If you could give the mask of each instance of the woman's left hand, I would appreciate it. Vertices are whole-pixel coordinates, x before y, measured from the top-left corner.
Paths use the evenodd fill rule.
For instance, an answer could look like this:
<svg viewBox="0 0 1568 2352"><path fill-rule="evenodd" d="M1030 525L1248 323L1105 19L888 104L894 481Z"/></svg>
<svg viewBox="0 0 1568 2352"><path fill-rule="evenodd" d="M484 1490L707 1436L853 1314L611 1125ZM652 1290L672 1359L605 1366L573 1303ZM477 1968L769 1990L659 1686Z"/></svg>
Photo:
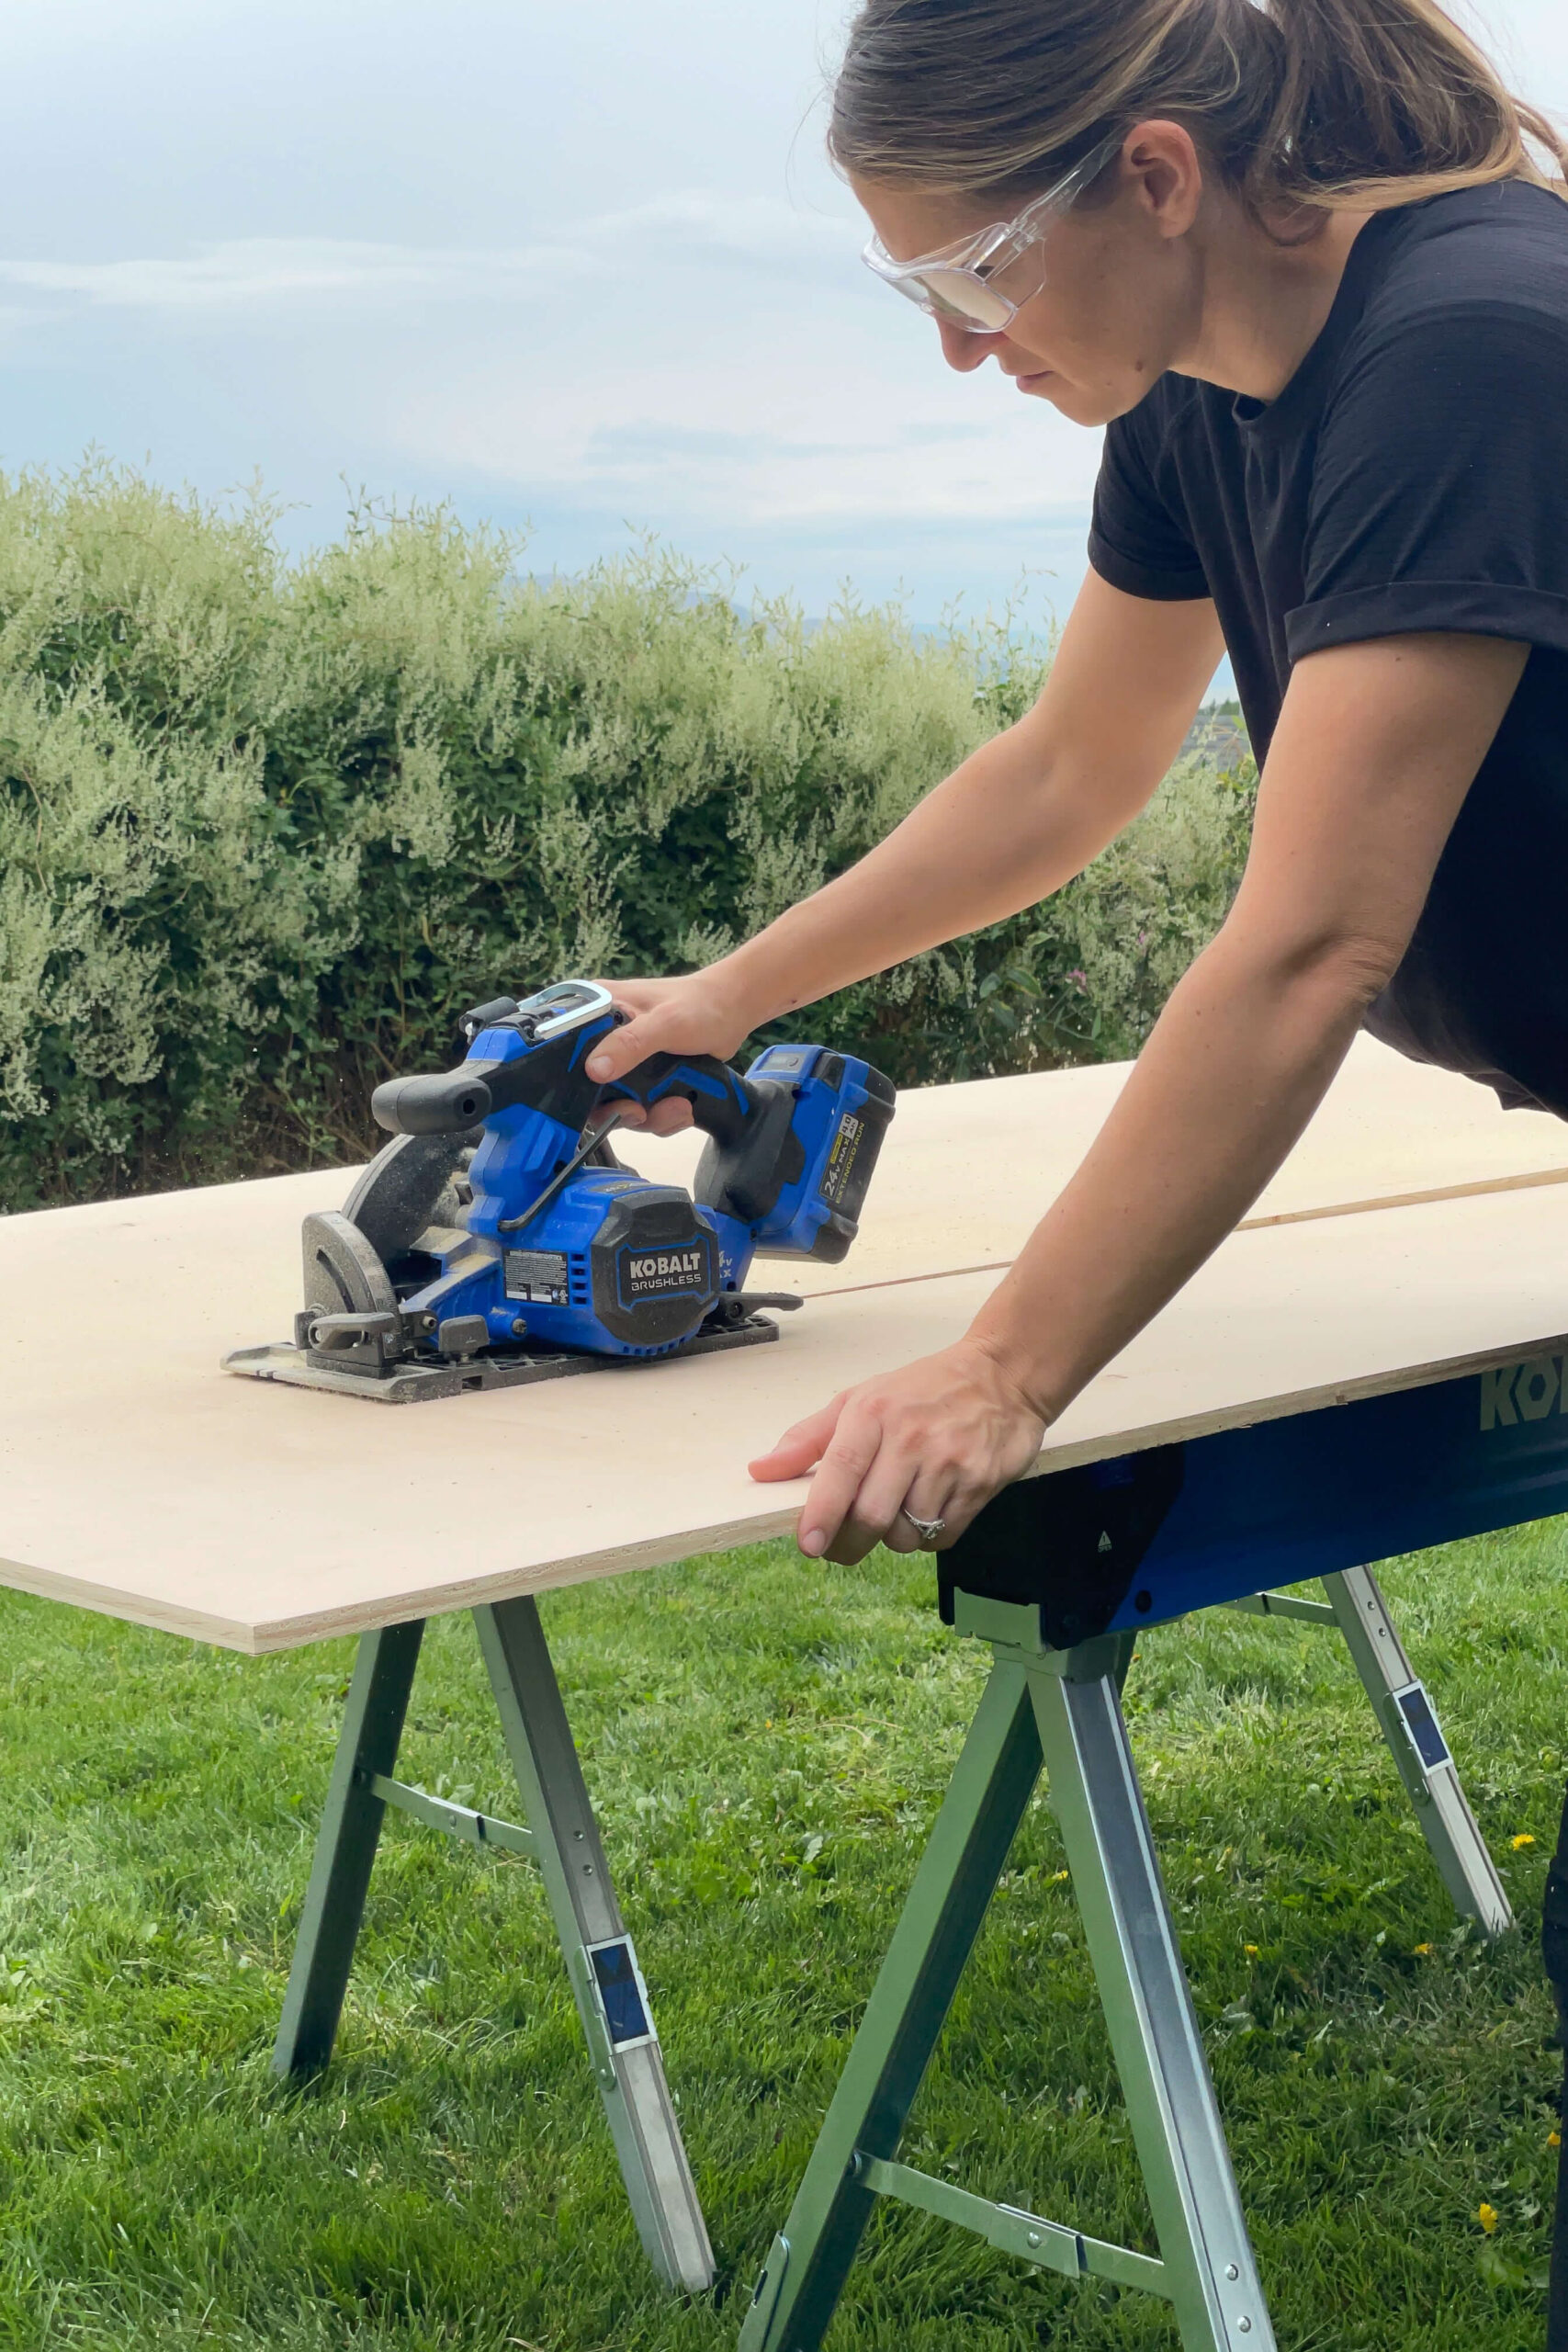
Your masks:
<svg viewBox="0 0 1568 2352"><path fill-rule="evenodd" d="M786 1432L771 1453L750 1464L751 1476L761 1481L786 1480L818 1471L798 1521L798 1542L804 1554L853 1566L881 1542L900 1552L947 1547L996 1493L1022 1475L1037 1455L1047 1422L1012 1374L980 1343L969 1340L846 1392ZM944 1523L935 1544L928 1544L908 1516Z"/></svg>

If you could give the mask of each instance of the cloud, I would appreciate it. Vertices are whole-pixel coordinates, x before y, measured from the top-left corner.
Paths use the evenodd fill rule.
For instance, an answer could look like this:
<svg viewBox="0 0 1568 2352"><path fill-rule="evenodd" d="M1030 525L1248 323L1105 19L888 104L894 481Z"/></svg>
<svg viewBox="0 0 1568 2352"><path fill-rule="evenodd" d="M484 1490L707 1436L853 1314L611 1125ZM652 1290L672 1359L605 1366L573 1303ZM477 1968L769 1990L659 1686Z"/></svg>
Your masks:
<svg viewBox="0 0 1568 2352"><path fill-rule="evenodd" d="M251 238L203 244L184 254L95 261L0 259L0 285L93 306L156 311L233 311L329 300L518 302L536 300L544 288L637 277L648 291L649 257L660 254L675 267L710 266L716 257L729 257L777 272L840 266L852 254L857 232L850 218L802 211L772 198L745 197L731 200L701 189L670 194L639 206L585 219L564 233L516 247L446 248L319 237Z"/></svg>
<svg viewBox="0 0 1568 2352"><path fill-rule="evenodd" d="M209 244L184 256L85 262L0 260L0 284L104 307L153 311L229 310L349 296L377 300L416 295L451 300L531 299L543 284L585 274L604 274L604 259L589 251L552 243L513 250L445 250L321 238L274 239L255 238Z"/></svg>
<svg viewBox="0 0 1568 2352"><path fill-rule="evenodd" d="M795 260L806 254L838 262L858 251L867 232L858 215L813 211L761 195L731 198L714 190L694 189L669 194L632 208L602 215L584 225L583 234L598 243L663 242L706 254L727 252L749 259Z"/></svg>

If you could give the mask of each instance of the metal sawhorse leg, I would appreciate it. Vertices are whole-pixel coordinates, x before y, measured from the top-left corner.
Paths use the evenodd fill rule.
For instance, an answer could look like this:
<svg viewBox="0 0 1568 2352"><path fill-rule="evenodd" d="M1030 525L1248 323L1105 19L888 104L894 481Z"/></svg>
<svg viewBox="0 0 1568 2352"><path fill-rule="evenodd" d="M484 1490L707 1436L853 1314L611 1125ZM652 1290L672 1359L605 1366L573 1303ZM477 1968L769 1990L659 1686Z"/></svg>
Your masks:
<svg viewBox="0 0 1568 2352"><path fill-rule="evenodd" d="M993 1644L995 1667L789 2217L771 2250L740 2336L741 2352L815 2352L829 2323L875 2198L887 2197L941 2216L1036 2266L1148 2290L1171 2302L1185 2352L1273 2352L1272 2334L1119 1702L1134 1636L1105 1636L1064 1652L1044 1645L1040 1609L958 1592L955 1627ZM897 2162L901 2132L1043 1764L1062 1834L1161 2251L1158 2259L1085 2236L1072 2226L993 2202Z"/></svg>
<svg viewBox="0 0 1568 2352"><path fill-rule="evenodd" d="M1318 1602L1271 1590L1228 1604L1242 1612L1334 1625L1343 1634L1388 1747L1416 1806L1416 1816L1440 1873L1460 1914L1473 1918L1486 1938L1496 1939L1514 1926L1514 1914L1494 1861L1483 1841L1425 1688L1415 1675L1373 1571L1363 1566L1323 1577L1327 1601Z"/></svg>
<svg viewBox="0 0 1568 2352"><path fill-rule="evenodd" d="M704 2219L671 2101L647 1993L621 1917L535 1601L525 1597L472 1611L529 1826L502 1823L392 1779L423 1631L419 1621L367 1634L361 1639L275 2049L274 2072L285 2076L324 2067L335 2039L383 1819L389 1804L467 1842L528 1853L538 1863L639 2234L651 2262L671 2286L696 2292L713 2284L714 2264Z"/></svg>

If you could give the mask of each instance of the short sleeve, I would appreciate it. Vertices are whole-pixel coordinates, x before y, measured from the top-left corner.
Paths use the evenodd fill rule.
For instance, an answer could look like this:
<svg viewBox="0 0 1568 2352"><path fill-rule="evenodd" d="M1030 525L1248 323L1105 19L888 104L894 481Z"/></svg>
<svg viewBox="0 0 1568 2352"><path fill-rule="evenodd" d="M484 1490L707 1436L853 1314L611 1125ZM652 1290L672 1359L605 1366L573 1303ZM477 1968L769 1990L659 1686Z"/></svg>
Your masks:
<svg viewBox="0 0 1568 2352"><path fill-rule="evenodd" d="M1108 427L1095 496L1089 555L1093 570L1113 586L1133 596L1170 602L1207 599L1211 586L1186 524L1158 487L1157 425L1152 399Z"/></svg>
<svg viewBox="0 0 1568 2352"><path fill-rule="evenodd" d="M1358 338L1324 413L1314 469L1303 555L1303 601L1285 617L1292 661L1333 645L1409 632L1486 634L1568 652L1568 318L1545 306L1471 301L1388 325Z"/></svg>

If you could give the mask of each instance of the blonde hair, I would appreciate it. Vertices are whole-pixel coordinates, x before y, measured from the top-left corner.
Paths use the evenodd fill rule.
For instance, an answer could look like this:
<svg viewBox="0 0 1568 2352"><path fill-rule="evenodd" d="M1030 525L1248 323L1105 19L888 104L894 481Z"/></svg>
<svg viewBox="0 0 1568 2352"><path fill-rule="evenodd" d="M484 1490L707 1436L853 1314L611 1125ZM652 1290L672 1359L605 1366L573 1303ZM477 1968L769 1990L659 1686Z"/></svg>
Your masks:
<svg viewBox="0 0 1568 2352"><path fill-rule="evenodd" d="M868 0L852 24L833 95L829 150L841 168L867 180L948 193L1027 198L1083 160L1118 130L1155 117L1180 120L1254 216L1388 209L1454 190L1522 178L1568 193L1568 145L1548 117L1513 96L1484 53L1434 0Z"/></svg>

